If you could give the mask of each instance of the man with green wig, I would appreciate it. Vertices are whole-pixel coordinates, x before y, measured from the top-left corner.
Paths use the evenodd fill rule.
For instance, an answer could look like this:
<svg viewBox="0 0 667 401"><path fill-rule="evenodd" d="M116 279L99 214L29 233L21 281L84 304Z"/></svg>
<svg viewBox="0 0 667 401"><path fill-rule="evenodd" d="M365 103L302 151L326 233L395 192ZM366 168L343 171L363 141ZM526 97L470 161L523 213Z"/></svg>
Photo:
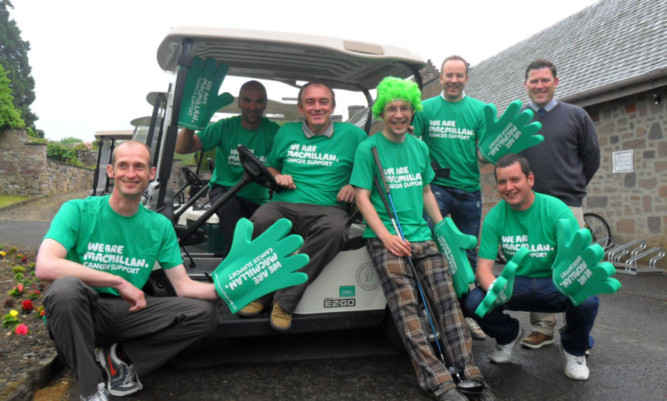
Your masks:
<svg viewBox="0 0 667 401"><path fill-rule="evenodd" d="M459 389L447 366L436 354L429 340L429 322L422 316L417 281L424 283L423 290L432 309L430 313L443 330L441 336L447 361L458 373L460 378L484 388L469 399L496 400L475 364L471 350L472 342L454 290L448 264L432 239L432 232L423 217L425 212L436 224L443 219L429 184L435 176L429 160L429 150L425 143L411 135L406 135L414 113L422 109L420 90L414 82L388 76L377 87L377 99L373 107L374 118L382 118L385 126L382 131L361 143L357 150L350 183L356 188L356 202L365 220L367 227L363 235L374 266L380 277L384 293L394 320L409 354L421 388L438 400L468 400L464 388ZM395 209L391 211L383 203L381 168L384 174ZM380 163L379 167L374 155L376 150ZM398 216L398 227L392 215Z"/></svg>

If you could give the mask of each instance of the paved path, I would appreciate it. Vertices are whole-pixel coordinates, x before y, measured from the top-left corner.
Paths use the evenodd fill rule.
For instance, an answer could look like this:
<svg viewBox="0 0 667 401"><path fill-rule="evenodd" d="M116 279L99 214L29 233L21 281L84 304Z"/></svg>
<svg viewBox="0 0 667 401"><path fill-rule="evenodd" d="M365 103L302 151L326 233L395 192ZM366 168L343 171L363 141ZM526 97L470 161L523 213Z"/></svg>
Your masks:
<svg viewBox="0 0 667 401"><path fill-rule="evenodd" d="M17 247L22 250L37 250L50 225L51 221L62 204L68 200L82 198L88 195L88 190L55 195L25 202L17 206L12 206L0 209L0 244L4 244Z"/></svg>

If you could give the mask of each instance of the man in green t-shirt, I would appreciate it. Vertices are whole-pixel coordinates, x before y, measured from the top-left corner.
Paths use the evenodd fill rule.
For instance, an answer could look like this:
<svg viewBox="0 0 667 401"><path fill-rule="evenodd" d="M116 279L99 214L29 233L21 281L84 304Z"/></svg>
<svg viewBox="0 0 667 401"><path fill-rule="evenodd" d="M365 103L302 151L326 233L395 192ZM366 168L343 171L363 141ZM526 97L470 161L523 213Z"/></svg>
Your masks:
<svg viewBox="0 0 667 401"><path fill-rule="evenodd" d="M471 350L472 342L457 300L447 262L432 239L432 233L423 217L425 212L436 224L443 219L429 184L435 176L429 160L427 146L420 140L407 134L414 111L421 107L421 92L414 82L388 76L379 84L377 99L373 107L374 117L384 120L384 129L359 145L350 182L356 189L356 201L367 225L364 236L369 254L380 279L389 308L410 356L421 388L439 400L464 400L468 399L457 387L445 363L438 358L428 337L430 329L422 314L417 279L423 284L423 289L432 306L431 314L441 329L441 339L456 371L464 378L482 385L484 390L473 399L496 400L474 362ZM373 148L377 150L388 185L404 239L398 233L374 183L379 177L379 170L374 159ZM416 274L420 277L415 277L408 258L413 258Z"/></svg>
<svg viewBox="0 0 667 401"><path fill-rule="evenodd" d="M459 56L449 56L443 62L441 69L440 82L443 88L442 94L423 101L423 110L415 115L413 123L415 136L420 137L429 147L431 161L437 176L430 185L441 213L445 217L450 215L456 226L462 233L478 237L480 228L482 206L481 202L480 179L478 160L484 162L483 158L478 157L477 144L485 133L484 102L466 95L463 88L469 79L467 61ZM474 339L484 339L485 335L472 319L466 319ZM477 261L476 248L466 250L471 267L475 270ZM429 222L430 227L434 227L433 223Z"/></svg>
<svg viewBox="0 0 667 401"><path fill-rule="evenodd" d="M579 305L575 307L569 298L556 288L552 279L552 268L557 252L557 224L560 219L570 220L573 227L577 226L576 218L566 204L554 197L534 192L532 188L535 180L528 161L523 157L516 154L509 154L498 160L495 169L498 192L502 199L487 215L483 224L476 278L479 286L461 300L465 315L475 319L487 335L497 340L496 350L490 355L491 362L501 364L511 362L515 350L524 333L517 320L502 311L513 310L535 312L565 312L566 325L561 332L561 348L565 361L565 374L573 380L587 380L589 376L585 358L589 337L599 306L598 296L591 296ZM512 295L508 302L493 309L481 318L475 312L496 279L492 271L499 244L508 261L521 248L525 247L531 250L526 262L517 267Z"/></svg>
<svg viewBox="0 0 667 401"><path fill-rule="evenodd" d="M300 252L310 256L310 262L300 270L308 275L308 281L304 284L284 289L251 303L238 314L248 317L257 316L273 299L270 323L274 329L284 331L291 327L292 314L306 289L308 284L315 280L326 264L331 261L348 240L348 216L342 204L354 202L354 189L348 184L357 145L367 137L363 130L349 123L335 123L330 120L335 107L334 91L322 82L309 82L300 89L297 106L304 118L303 122L288 123L281 127L277 134L266 164L282 190L273 194L271 201L258 208L251 218L255 228L255 235L259 235L278 219L287 218L293 222L293 232L305 238Z"/></svg>
<svg viewBox="0 0 667 401"><path fill-rule="evenodd" d="M209 301L218 298L214 284L192 281L186 273L173 227L166 217L147 209L140 203L143 192L155 175L155 168L151 166L150 148L140 142L128 140L115 148L107 173L114 181L113 192L107 196L68 201L57 213L40 247L36 263L37 278L52 281L45 295L44 303L48 327L58 350L77 378L82 400L107 400L109 395L126 396L136 393L143 387L138 377L162 365L173 356L215 329L218 319L215 304ZM177 293L178 297L150 297L142 291L155 263L159 263ZM105 386L102 369L107 377Z"/></svg>
<svg viewBox="0 0 667 401"><path fill-rule="evenodd" d="M195 135L193 130L183 127L178 135L175 151L181 155L202 150L216 149L216 165L209 184L211 188L209 196L212 205L231 188L241 180L243 171L237 150L237 145L243 145L252 151L257 158L264 163L273 143L274 137L279 128L277 124L262 116L267 104L266 88L260 82L252 80L242 85L238 99L238 105L242 115L225 119L209 124L206 128ZM225 249L222 253L227 254L232 241L236 224L241 217L249 218L259 206L268 200L268 190L254 182L246 185L239 192L216 211L219 218Z"/></svg>

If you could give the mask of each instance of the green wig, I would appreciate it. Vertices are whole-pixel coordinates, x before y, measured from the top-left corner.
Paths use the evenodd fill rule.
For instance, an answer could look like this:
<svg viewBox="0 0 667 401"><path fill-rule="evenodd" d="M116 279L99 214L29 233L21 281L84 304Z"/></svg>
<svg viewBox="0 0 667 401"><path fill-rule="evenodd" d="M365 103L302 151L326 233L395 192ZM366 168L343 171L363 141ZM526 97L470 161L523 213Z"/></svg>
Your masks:
<svg viewBox="0 0 667 401"><path fill-rule="evenodd" d="M412 81L390 76L383 79L377 87L377 97L372 109L374 118L378 119L380 115L383 111L386 104L397 100L401 100L410 103L415 111L421 111L423 107L421 103L421 92L417 84Z"/></svg>

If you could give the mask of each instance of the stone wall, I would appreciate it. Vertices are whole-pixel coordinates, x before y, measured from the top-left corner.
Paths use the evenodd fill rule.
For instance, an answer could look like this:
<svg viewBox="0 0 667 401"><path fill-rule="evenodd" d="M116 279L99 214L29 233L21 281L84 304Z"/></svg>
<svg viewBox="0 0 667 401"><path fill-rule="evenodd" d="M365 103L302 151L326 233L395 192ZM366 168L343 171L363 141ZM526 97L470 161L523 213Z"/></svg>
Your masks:
<svg viewBox="0 0 667 401"><path fill-rule="evenodd" d="M650 247L657 245L667 250L667 138L664 134L667 129L667 86L588 108L587 109L597 127L602 155L601 168L589 185L587 198L585 200L585 209L602 215L609 223L616 243L624 243L637 239L645 239ZM614 152L632 151L633 172L614 172ZM660 99L657 104L653 97L655 93Z"/></svg>
<svg viewBox="0 0 667 401"><path fill-rule="evenodd" d="M35 196L44 195L48 196L57 193L69 192L92 188L94 170L66 165L55 161L47 160L46 145L27 143L27 136L24 130L6 130L0 134L0 195L30 195Z"/></svg>

